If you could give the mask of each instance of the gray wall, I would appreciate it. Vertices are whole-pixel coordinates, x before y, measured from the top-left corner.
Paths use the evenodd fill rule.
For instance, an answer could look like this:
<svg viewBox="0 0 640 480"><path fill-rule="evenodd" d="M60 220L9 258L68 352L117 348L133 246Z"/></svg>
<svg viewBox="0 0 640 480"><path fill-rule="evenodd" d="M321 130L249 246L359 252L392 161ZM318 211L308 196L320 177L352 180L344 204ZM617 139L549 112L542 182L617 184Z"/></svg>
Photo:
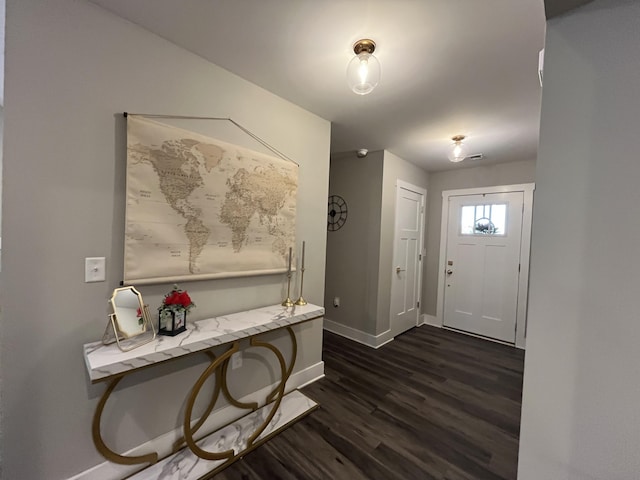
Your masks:
<svg viewBox="0 0 640 480"><path fill-rule="evenodd" d="M89 384L82 355L82 344L100 339L107 319L107 300L122 277L124 217L125 126L122 111L231 117L287 155L300 163L297 240L307 239L307 268L305 296L311 303L323 304L330 130L329 123L85 1L77 0L8 0L7 5L3 226L2 319L0 334L0 362L2 386L2 445L3 479L63 479L104 461L91 442L91 418L104 385ZM185 392L206 365L205 355L136 374L124 382L107 405L105 436L115 450L123 451L180 425ZM282 276L182 283L198 305L190 317L194 319L281 302L285 284ZM241 380L230 386L239 397L274 381L275 365L256 352L241 371ZM321 319L297 328L300 345L296 372L321 362ZM107 256L107 282L84 284L84 257ZM155 308L170 285L141 287L146 302ZM286 333L270 336L279 345L286 345Z"/></svg>
<svg viewBox="0 0 640 480"><path fill-rule="evenodd" d="M442 205L442 191L449 190L512 184L531 183L535 181L535 159L485 166L481 166L431 173L429 180L428 203L428 216L426 266L425 281L423 285L423 313L436 316L437 297L438 267L440 250Z"/></svg>
<svg viewBox="0 0 640 480"><path fill-rule="evenodd" d="M349 214L347 222L341 230L328 233L327 268L325 294L326 318L346 326L376 336L390 329L390 302L395 218L396 180L402 180L426 189L429 177L427 172L387 151L370 152L366 158L359 159L354 155L341 155L332 159L330 178L330 193L342 196L348 202ZM341 296L341 308L332 308L333 296Z"/></svg>
<svg viewBox="0 0 640 480"><path fill-rule="evenodd" d="M357 158L355 154L332 157L331 162L329 191L331 195L339 195L346 201L348 210L347 221L339 231L327 232L327 256L325 290L325 299L326 317L333 321L367 333L375 334L376 328L379 256L380 252L380 213L382 198L382 183L384 151L370 152L366 158ZM333 298L339 296L342 304L339 308L333 308Z"/></svg>
<svg viewBox="0 0 640 480"><path fill-rule="evenodd" d="M625 0L597 1L548 22L539 155L536 172L536 202L534 211L527 342L518 475L519 480L608 480L637 479L640 471L640 432L638 367L640 363L640 322L638 318L638 298L640 290L640 226L638 207L640 203L638 147L640 100L637 89L640 82L640 2Z"/></svg>
<svg viewBox="0 0 640 480"><path fill-rule="evenodd" d="M2 183L3 160L3 150L4 114L4 109L2 105L0 105L0 241L1 243L1 238L2 232L1 228L2 220ZM0 270L1 270L1 246L0 242ZM0 78L0 83L3 83L3 78Z"/></svg>

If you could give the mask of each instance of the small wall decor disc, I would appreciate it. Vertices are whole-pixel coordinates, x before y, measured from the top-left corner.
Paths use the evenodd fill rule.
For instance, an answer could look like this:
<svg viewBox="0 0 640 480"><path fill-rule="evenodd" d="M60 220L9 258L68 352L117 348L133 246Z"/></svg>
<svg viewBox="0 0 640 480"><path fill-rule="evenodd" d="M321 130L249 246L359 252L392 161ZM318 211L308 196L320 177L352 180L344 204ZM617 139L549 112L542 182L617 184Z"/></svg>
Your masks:
<svg viewBox="0 0 640 480"><path fill-rule="evenodd" d="M328 231L337 231L346 223L347 215L347 205L345 200L341 197L337 195L331 195L328 199Z"/></svg>

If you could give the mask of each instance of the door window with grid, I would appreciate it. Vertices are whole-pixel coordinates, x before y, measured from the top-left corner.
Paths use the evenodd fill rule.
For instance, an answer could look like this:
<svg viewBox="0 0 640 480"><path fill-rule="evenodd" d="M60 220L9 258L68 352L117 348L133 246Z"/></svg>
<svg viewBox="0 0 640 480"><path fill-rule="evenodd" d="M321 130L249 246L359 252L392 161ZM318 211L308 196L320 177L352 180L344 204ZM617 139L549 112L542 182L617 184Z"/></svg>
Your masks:
<svg viewBox="0 0 640 480"><path fill-rule="evenodd" d="M461 207L460 224L460 231L461 235L481 235L502 236L506 236L507 208L507 203L501 203L497 204L489 204L465 205Z"/></svg>

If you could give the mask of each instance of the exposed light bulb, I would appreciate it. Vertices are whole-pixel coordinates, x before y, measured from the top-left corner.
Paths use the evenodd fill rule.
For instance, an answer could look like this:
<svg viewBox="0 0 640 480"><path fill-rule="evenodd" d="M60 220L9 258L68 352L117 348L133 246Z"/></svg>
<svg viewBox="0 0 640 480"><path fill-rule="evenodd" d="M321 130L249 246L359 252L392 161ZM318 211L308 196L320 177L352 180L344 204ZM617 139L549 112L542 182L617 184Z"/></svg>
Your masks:
<svg viewBox="0 0 640 480"><path fill-rule="evenodd" d="M363 56L365 55L362 55L363 58L360 59L360 63L358 71L359 78L360 80L360 84L362 85L366 84L367 79L368 75L368 59Z"/></svg>
<svg viewBox="0 0 640 480"><path fill-rule="evenodd" d="M458 135L451 138L454 142L451 147L451 149L448 155L448 159L452 162L456 163L464 160L467 156L466 148L462 143L465 137L464 135Z"/></svg>
<svg viewBox="0 0 640 480"><path fill-rule="evenodd" d="M460 144L456 144L453 150L454 157L459 158L460 158L463 150L461 145Z"/></svg>
<svg viewBox="0 0 640 480"><path fill-rule="evenodd" d="M380 65L376 57L372 54L375 49L375 43L370 40L361 40L354 45L354 51L355 55L348 64L347 71L347 79L349 86L354 93L361 95L365 95L371 92L378 85L380 78Z"/></svg>

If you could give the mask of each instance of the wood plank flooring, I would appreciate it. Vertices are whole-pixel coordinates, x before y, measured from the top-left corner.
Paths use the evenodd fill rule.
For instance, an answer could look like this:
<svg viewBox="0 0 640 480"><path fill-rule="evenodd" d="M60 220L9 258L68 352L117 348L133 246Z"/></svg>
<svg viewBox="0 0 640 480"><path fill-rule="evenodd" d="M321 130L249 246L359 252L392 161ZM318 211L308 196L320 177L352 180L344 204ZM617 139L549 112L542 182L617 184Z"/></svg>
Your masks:
<svg viewBox="0 0 640 480"><path fill-rule="evenodd" d="M320 403L322 407L214 477L220 480L309 479L342 479L509 480L516 478L524 352L520 350L433 327L424 326L410 330L376 351L325 331L323 346L326 377L305 388L303 392Z"/></svg>

